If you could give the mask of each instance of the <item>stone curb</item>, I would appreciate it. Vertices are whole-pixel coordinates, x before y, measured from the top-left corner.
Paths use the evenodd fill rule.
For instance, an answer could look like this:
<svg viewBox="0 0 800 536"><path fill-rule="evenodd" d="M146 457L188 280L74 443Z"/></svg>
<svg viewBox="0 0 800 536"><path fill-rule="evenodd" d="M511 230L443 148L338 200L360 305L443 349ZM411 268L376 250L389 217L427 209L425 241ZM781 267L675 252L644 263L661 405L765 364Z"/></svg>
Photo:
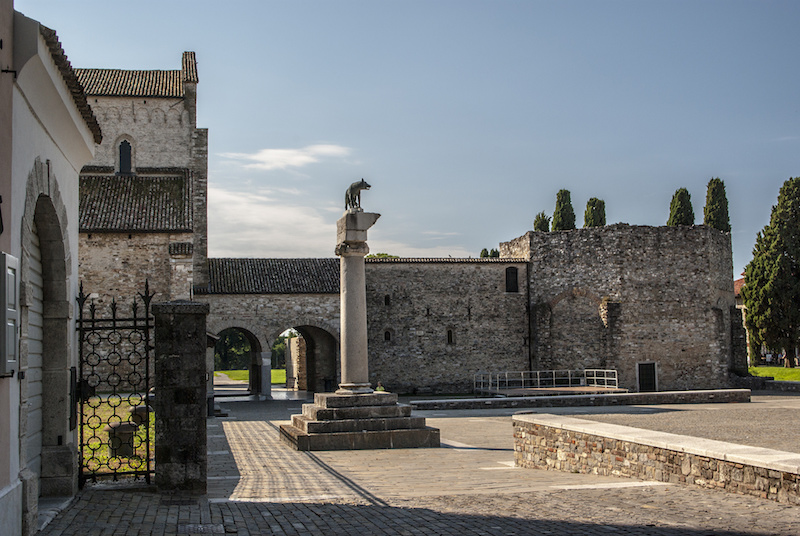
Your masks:
<svg viewBox="0 0 800 536"><path fill-rule="evenodd" d="M714 440L648 430L606 423L602 423L569 417L546 414L515 415L512 420L528 423L634 443L690 454L748 465L760 467L767 469L800 475L800 454L758 447L740 445Z"/></svg>

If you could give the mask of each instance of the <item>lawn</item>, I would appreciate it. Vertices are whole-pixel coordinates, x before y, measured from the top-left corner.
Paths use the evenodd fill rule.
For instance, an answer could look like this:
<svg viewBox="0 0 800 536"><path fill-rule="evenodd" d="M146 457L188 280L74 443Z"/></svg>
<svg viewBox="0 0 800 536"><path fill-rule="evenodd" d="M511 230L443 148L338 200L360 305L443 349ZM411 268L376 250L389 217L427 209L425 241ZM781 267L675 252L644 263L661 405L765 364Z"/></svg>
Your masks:
<svg viewBox="0 0 800 536"><path fill-rule="evenodd" d="M228 376L231 380L242 381L249 381L249 370L229 370L227 371L218 371ZM271 372L271 384L286 384L286 369L273 369Z"/></svg>
<svg viewBox="0 0 800 536"><path fill-rule="evenodd" d="M770 376L775 378L775 380L782 381L800 381L800 368L768 367L770 366L760 366L758 367L750 367L749 370L750 374L756 376Z"/></svg>

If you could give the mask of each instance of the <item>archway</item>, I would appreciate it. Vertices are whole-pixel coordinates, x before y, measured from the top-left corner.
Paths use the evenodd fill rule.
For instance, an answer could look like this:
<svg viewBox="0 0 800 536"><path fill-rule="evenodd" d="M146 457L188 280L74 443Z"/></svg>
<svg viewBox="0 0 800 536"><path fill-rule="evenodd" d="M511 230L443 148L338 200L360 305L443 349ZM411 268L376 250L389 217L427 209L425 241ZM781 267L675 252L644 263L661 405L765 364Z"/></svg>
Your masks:
<svg viewBox="0 0 800 536"><path fill-rule="evenodd" d="M262 347L257 337L249 330L238 327L231 327L221 330L218 335L219 339L215 344L214 353L214 363L215 379L217 371L224 371L225 375L234 381L246 382L246 391L239 394L259 394L261 390L261 365ZM233 393L226 393L236 395L236 389L228 388Z"/></svg>
<svg viewBox="0 0 800 536"><path fill-rule="evenodd" d="M291 345L287 345L286 365L287 383L287 388L312 392L331 392L337 389L339 380L338 361L338 346L336 338L326 330L315 326L307 325L301 325L292 328L301 335Z"/></svg>

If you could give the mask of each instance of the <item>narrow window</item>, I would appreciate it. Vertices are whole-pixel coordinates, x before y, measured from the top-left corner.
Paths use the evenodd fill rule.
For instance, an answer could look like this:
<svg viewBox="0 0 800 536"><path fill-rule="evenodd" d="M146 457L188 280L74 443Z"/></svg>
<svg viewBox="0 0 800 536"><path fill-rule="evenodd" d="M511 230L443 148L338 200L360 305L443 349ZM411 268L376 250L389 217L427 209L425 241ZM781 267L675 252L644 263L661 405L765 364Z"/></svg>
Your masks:
<svg viewBox="0 0 800 536"><path fill-rule="evenodd" d="M384 300L385 305L388 306L390 305L391 300L389 295L385 295Z"/></svg>
<svg viewBox="0 0 800 536"><path fill-rule="evenodd" d="M447 330L447 344L453 344L454 342L454 337L453 330Z"/></svg>
<svg viewBox="0 0 800 536"><path fill-rule="evenodd" d="M123 140L120 144L119 149L119 172L122 174L130 174L132 167L131 148L131 144L127 140Z"/></svg>
<svg viewBox="0 0 800 536"><path fill-rule="evenodd" d="M657 376L656 363L649 362L651 363L637 363L637 375L639 392L652 392L657 391Z"/></svg>
<svg viewBox="0 0 800 536"><path fill-rule="evenodd" d="M508 267L505 272L506 276L506 293L519 293L518 280L518 269L515 267Z"/></svg>
<svg viewBox="0 0 800 536"><path fill-rule="evenodd" d="M384 334L384 340L388 342L391 341L391 332L387 330Z"/></svg>

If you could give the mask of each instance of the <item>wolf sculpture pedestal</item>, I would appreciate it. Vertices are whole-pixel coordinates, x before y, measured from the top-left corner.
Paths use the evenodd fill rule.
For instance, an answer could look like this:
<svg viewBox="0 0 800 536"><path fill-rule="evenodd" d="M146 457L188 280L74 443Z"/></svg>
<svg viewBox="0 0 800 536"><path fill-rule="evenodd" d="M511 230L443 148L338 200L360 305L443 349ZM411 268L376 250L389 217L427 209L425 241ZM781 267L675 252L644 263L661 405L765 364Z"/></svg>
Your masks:
<svg viewBox="0 0 800 536"><path fill-rule="evenodd" d="M424 417L411 417L411 406L398 404L396 394L384 392L373 392L369 379L368 365L366 297L364 257L369 251L366 243L367 231L377 221L379 214L350 210L337 223L337 241L336 254L340 256L341 336L341 382L336 393L316 393L314 404L304 404L302 415L293 415L291 424L280 425L281 438L298 450L333 450L440 447L440 430L426 426Z"/></svg>

